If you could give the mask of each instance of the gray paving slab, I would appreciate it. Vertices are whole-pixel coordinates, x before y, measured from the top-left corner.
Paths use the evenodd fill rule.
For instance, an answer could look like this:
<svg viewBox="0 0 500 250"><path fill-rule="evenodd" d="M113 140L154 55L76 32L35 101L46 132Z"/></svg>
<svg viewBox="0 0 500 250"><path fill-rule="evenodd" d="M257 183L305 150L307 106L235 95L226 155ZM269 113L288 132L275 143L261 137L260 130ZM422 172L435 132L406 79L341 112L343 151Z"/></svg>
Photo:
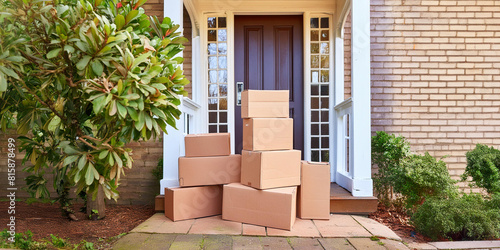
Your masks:
<svg viewBox="0 0 500 250"><path fill-rule="evenodd" d="M232 237L233 246L233 250L260 250L262 249L261 242L259 237L236 236L235 236Z"/></svg>
<svg viewBox="0 0 500 250"><path fill-rule="evenodd" d="M320 242L324 249L329 249L348 250L355 250L355 248L351 245L347 239L343 238L321 238L317 240Z"/></svg>
<svg viewBox="0 0 500 250"><path fill-rule="evenodd" d="M175 240L171 245L169 249L172 250L197 250L201 248L202 244L204 238L203 235L196 235L190 234L192 235L178 235ZM132 249L134 248L129 248Z"/></svg>
<svg viewBox="0 0 500 250"><path fill-rule="evenodd" d="M437 248L438 249L485 249L496 248L500 248L500 241L461 241L459 242L429 242L429 244Z"/></svg>
<svg viewBox="0 0 500 250"><path fill-rule="evenodd" d="M204 236L203 245L203 249L208 250L231 250L233 245L232 241L232 237L228 235L206 235Z"/></svg>
<svg viewBox="0 0 500 250"><path fill-rule="evenodd" d="M290 244L294 250L322 250L324 249L320 243L316 238L288 238L288 240Z"/></svg>
<svg viewBox="0 0 500 250"><path fill-rule="evenodd" d="M369 238L348 238L348 241L358 250L366 249L375 250L386 250L386 248L378 243L379 241L374 241Z"/></svg>
<svg viewBox="0 0 500 250"><path fill-rule="evenodd" d="M262 248L265 249L292 249L286 238L282 237L262 237L261 240Z"/></svg>
<svg viewBox="0 0 500 250"><path fill-rule="evenodd" d="M175 234L150 234L150 235L147 239L144 244L147 248L148 250L152 250L169 249L171 245L175 240L176 236Z"/></svg>
<svg viewBox="0 0 500 250"><path fill-rule="evenodd" d="M401 238L399 236L386 226L372 219L366 217L360 216L352 216L353 218L372 234L376 236L387 238L394 239L401 241Z"/></svg>
<svg viewBox="0 0 500 250"><path fill-rule="evenodd" d="M383 246L389 250L408 250L409 248L404 244L400 241L393 240L387 239L382 239L381 242L385 244Z"/></svg>
<svg viewBox="0 0 500 250"><path fill-rule="evenodd" d="M142 233L129 233L118 240L112 248L113 249L119 250L124 249L122 250L137 249L142 249L144 246L144 244L148 238L149 238L150 234Z"/></svg>
<svg viewBox="0 0 500 250"><path fill-rule="evenodd" d="M412 242L413 243L409 243L408 246L411 249L428 250L432 250L437 249L437 248L431 245L426 243L422 243Z"/></svg>

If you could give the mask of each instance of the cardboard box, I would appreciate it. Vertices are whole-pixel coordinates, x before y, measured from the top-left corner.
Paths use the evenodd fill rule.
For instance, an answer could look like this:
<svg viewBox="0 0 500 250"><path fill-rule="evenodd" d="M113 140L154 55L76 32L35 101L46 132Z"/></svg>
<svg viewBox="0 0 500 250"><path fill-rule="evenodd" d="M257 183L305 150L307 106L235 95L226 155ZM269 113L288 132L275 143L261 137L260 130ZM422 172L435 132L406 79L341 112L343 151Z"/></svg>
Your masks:
<svg viewBox="0 0 500 250"><path fill-rule="evenodd" d="M155 198L155 212L164 212L164 206L165 204L164 199L164 195L157 195Z"/></svg>
<svg viewBox="0 0 500 250"><path fill-rule="evenodd" d="M258 189L264 189L281 187L294 186L300 185L300 173L301 151L297 150L273 151L250 151L242 150L241 183Z"/></svg>
<svg viewBox="0 0 500 250"><path fill-rule="evenodd" d="M223 195L223 208L222 219L263 226L266 226L280 229L291 230L295 222L296 214L296 187L291 187L263 190L259 190L236 183L232 183L224 186Z"/></svg>
<svg viewBox="0 0 500 250"><path fill-rule="evenodd" d="M189 134L185 136L185 157L194 157L217 156L226 156L231 154L230 141L230 133L211 133L207 134Z"/></svg>
<svg viewBox="0 0 500 250"><path fill-rule="evenodd" d="M169 218L173 221L183 220L218 215L222 213L222 186L216 186L188 187L186 188L165 188L165 216Z"/></svg>
<svg viewBox="0 0 500 250"><path fill-rule="evenodd" d="M330 165L327 163L314 163L302 161L301 166L301 185L298 192L297 205L297 214L299 218L306 219L324 219L328 220L330 217Z"/></svg>
<svg viewBox="0 0 500 250"><path fill-rule="evenodd" d="M241 168L241 155L232 155L228 156L197 157L179 157L179 183L181 187L193 186L225 184L237 182L240 182Z"/></svg>
<svg viewBox="0 0 500 250"><path fill-rule="evenodd" d="M289 118L250 118L246 119L243 119L243 149L246 150L258 151L273 150L288 150L293 149L293 119Z"/></svg>
<svg viewBox="0 0 500 250"><path fill-rule="evenodd" d="M289 99L290 99L288 90L246 90L242 92L241 109L241 114L242 118L289 118Z"/></svg>

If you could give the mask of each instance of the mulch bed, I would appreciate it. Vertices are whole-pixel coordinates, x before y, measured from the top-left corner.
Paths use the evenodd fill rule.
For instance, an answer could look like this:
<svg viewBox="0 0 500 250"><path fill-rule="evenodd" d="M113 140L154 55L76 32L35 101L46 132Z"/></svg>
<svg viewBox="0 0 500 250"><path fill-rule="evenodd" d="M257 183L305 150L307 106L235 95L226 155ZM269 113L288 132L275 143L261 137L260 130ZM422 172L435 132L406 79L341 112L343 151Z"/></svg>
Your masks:
<svg viewBox="0 0 500 250"><path fill-rule="evenodd" d="M154 207L147 205L106 205L106 217L98 221L94 221L87 219L85 213L79 212L83 204L74 204L73 209L79 221L71 221L67 217L63 216L59 208L59 204L36 203L28 204L24 202L16 202L15 214L16 220L16 232L18 233L30 230L33 234L33 238L37 240L48 237L52 234L56 235L61 238L67 239L71 243L76 244L83 240L95 243L100 240L104 239L128 232L154 214ZM3 230L9 222L8 207L8 202L4 201L0 201L0 230Z"/></svg>

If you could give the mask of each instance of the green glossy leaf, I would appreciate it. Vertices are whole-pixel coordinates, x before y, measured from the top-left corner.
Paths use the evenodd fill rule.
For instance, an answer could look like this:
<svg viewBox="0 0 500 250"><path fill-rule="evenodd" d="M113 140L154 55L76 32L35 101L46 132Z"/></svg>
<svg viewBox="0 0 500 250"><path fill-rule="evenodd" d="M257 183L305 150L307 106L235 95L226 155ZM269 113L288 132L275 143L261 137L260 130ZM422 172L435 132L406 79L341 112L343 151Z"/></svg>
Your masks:
<svg viewBox="0 0 500 250"><path fill-rule="evenodd" d="M150 114L145 114L145 120L146 128L147 126L148 130L151 130L152 128L152 118L148 115Z"/></svg>
<svg viewBox="0 0 500 250"><path fill-rule="evenodd" d="M128 114L129 114L131 118L135 121L138 121L138 115L137 111L133 108L129 107L127 107Z"/></svg>
<svg viewBox="0 0 500 250"><path fill-rule="evenodd" d="M118 110L119 115L123 118L125 118L127 114L127 109L122 105L121 105L118 101L116 105Z"/></svg>
<svg viewBox="0 0 500 250"><path fill-rule="evenodd" d="M93 183L94 179L94 171L93 169L94 167L92 163L89 163L87 167L85 177L85 181L86 185L91 185Z"/></svg>
<svg viewBox="0 0 500 250"><path fill-rule="evenodd" d="M78 169L81 170L82 170L86 163L87 163L87 159L86 154L85 154L81 156L79 161L78 164Z"/></svg>
<svg viewBox="0 0 500 250"><path fill-rule="evenodd" d="M125 24L125 19L123 15L119 14L115 17L115 23L117 27L117 30L121 30L122 28Z"/></svg>
<svg viewBox="0 0 500 250"><path fill-rule="evenodd" d="M72 155L68 156L64 159L63 164L63 166L66 166L74 162L78 159L79 156L77 155Z"/></svg>
<svg viewBox="0 0 500 250"><path fill-rule="evenodd" d="M76 65L77 69L82 70L86 68L91 58L91 57L86 55L86 56L83 57Z"/></svg>
<svg viewBox="0 0 500 250"><path fill-rule="evenodd" d="M102 64L99 60L98 61L97 59L92 61L91 66L93 71L96 75L96 76L100 77L102 75L104 68Z"/></svg>
<svg viewBox="0 0 500 250"><path fill-rule="evenodd" d="M105 151L101 151L101 153L99 155L99 159L103 159L108 155L109 151L107 150L103 150Z"/></svg>
<svg viewBox="0 0 500 250"><path fill-rule="evenodd" d="M54 49L47 53L47 59L51 59L59 55L59 54L62 49L61 48L57 48L55 49Z"/></svg>
<svg viewBox="0 0 500 250"><path fill-rule="evenodd" d="M138 10L134 10L130 11L127 15L125 19L125 23L127 23L127 24L138 16L139 12Z"/></svg>

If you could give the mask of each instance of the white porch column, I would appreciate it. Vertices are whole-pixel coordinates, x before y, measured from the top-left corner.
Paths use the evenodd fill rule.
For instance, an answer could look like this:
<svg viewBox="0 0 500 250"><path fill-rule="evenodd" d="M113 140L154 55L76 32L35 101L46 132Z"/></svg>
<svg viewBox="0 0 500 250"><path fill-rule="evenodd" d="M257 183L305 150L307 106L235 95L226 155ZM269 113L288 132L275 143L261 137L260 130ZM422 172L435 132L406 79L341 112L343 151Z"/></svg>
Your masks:
<svg viewBox="0 0 500 250"><path fill-rule="evenodd" d="M351 70L353 104L352 102L352 119L353 125L352 138L353 154L352 161L353 181L352 192L353 196L373 196L373 183L371 177L371 117L370 68L370 0L351 0L352 34L351 46L352 54L352 72Z"/></svg>
<svg viewBox="0 0 500 250"><path fill-rule="evenodd" d="M184 154L184 135L183 133L184 123L183 115L177 123L178 131L168 126L168 135L164 133L163 136L163 178L160 182L160 194L164 194L165 187L171 187L178 186L178 157ZM175 23L180 25L179 31L183 32L183 0L166 0L164 3L164 17L168 17ZM177 55L182 57L182 52Z"/></svg>

